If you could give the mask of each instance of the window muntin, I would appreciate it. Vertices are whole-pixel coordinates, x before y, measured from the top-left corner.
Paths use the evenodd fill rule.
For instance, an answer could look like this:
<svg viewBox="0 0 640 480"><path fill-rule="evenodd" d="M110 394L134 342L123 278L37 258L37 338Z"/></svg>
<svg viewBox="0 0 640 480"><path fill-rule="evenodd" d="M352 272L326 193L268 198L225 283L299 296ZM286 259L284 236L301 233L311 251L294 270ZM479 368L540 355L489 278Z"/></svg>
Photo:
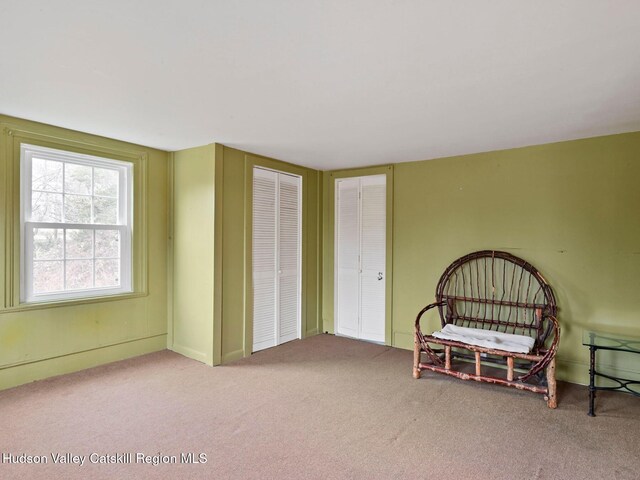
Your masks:
<svg viewBox="0 0 640 480"><path fill-rule="evenodd" d="M24 144L21 147L21 227L22 237L21 260L21 301L34 302L116 294L132 291L131 273L132 263L131 246L132 224L132 163Z"/></svg>

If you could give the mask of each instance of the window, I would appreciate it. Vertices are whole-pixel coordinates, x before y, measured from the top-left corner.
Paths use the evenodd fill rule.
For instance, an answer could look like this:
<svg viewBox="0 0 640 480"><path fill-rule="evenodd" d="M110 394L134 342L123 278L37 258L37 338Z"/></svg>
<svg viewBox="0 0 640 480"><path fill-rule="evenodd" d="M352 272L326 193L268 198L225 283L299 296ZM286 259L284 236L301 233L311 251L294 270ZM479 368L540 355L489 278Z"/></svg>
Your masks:
<svg viewBox="0 0 640 480"><path fill-rule="evenodd" d="M25 144L21 144L21 302L49 301L132 292L132 163Z"/></svg>

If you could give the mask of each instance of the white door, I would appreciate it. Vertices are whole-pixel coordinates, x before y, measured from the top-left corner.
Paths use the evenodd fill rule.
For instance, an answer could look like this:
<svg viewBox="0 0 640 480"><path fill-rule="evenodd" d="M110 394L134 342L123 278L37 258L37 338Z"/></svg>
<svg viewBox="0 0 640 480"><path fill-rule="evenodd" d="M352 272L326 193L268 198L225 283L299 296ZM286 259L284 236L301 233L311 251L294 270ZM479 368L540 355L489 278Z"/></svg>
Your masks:
<svg viewBox="0 0 640 480"><path fill-rule="evenodd" d="M362 339L379 342L385 342L385 310L386 222L386 175L374 175L336 180L335 271L335 309L336 333Z"/></svg>
<svg viewBox="0 0 640 480"><path fill-rule="evenodd" d="M252 259L253 273L253 351L265 349L300 337L301 329L301 177L255 167L253 173L253 236L252 240L253 254Z"/></svg>
<svg viewBox="0 0 640 480"><path fill-rule="evenodd" d="M279 316L278 344L286 342L300 337L299 331L300 319L300 288L301 282L300 273L300 256L301 252L300 223L300 177L283 174L278 174L279 184L279 198L278 209L279 213L278 232L278 305Z"/></svg>

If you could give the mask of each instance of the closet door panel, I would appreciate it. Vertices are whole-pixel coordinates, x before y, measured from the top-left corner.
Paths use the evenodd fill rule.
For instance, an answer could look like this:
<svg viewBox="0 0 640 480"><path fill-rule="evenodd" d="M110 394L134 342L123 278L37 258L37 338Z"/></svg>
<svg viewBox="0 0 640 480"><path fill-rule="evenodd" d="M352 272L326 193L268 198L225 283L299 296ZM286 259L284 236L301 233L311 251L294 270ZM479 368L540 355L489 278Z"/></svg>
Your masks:
<svg viewBox="0 0 640 480"><path fill-rule="evenodd" d="M354 337L358 337L359 313L359 228L359 179L344 179L336 182L336 248L336 287L335 291L336 299L336 315L337 333Z"/></svg>
<svg viewBox="0 0 640 480"><path fill-rule="evenodd" d="M361 270L360 293L360 328L361 338L374 341L385 342L385 308L386 218L386 176L382 175L361 177Z"/></svg>
<svg viewBox="0 0 640 480"><path fill-rule="evenodd" d="M253 200L253 236L252 240L253 256L253 351L256 351L277 345L276 329L277 307L277 253L276 249L277 215L276 203L277 199L277 173L259 169L254 169Z"/></svg>
<svg viewBox="0 0 640 480"><path fill-rule="evenodd" d="M283 174L279 174L279 231L278 235L279 263L279 294L278 298L279 306L279 344L299 337L298 324L300 309L300 232L301 228L300 221L300 177Z"/></svg>

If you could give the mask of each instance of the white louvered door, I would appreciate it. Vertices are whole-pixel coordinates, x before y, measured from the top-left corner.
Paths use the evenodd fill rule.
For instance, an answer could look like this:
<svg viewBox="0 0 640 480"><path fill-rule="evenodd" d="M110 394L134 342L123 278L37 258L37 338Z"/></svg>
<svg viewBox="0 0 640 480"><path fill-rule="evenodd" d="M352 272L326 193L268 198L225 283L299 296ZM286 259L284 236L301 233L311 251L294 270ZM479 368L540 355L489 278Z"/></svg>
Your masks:
<svg viewBox="0 0 640 480"><path fill-rule="evenodd" d="M335 309L336 333L362 339L379 342L385 342L385 298L386 294L385 281L386 255L386 175L374 175L336 180L335 297Z"/></svg>
<svg viewBox="0 0 640 480"><path fill-rule="evenodd" d="M253 174L253 254L252 258L253 272L253 352L276 345L276 323L277 265L277 247L276 243L277 225L277 196L278 176L276 172L255 168Z"/></svg>
<svg viewBox="0 0 640 480"><path fill-rule="evenodd" d="M300 177L283 174L278 174L279 182L279 227L278 240L279 286L278 291L279 321L278 344L299 338L300 292Z"/></svg>
<svg viewBox="0 0 640 480"><path fill-rule="evenodd" d="M359 216L359 179L355 178L337 180L336 187L336 240L335 248L336 264L335 273L336 277L335 302L336 332L340 334L359 338L359 237L360 233Z"/></svg>
<svg viewBox="0 0 640 480"><path fill-rule="evenodd" d="M253 190L253 255L252 259L253 271L253 351L265 349L300 337L301 257L301 177L255 167L254 171Z"/></svg>
<svg viewBox="0 0 640 480"><path fill-rule="evenodd" d="M385 342L385 291L386 235L386 175L361 177L360 184L361 189L360 240L361 269L360 280L360 338L381 342Z"/></svg>

